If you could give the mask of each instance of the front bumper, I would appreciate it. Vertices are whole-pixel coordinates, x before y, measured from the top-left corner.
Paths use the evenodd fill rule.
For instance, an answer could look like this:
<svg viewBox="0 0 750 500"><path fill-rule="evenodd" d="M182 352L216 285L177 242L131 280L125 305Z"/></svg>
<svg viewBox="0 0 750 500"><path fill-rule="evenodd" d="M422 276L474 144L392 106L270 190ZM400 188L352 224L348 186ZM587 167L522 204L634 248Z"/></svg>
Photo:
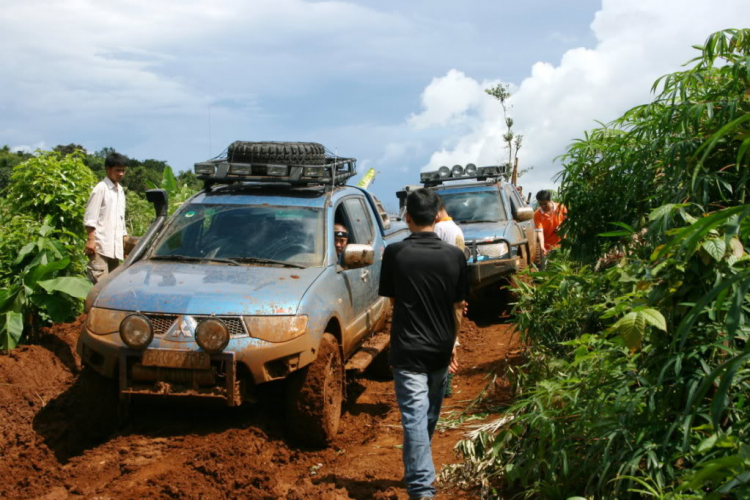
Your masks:
<svg viewBox="0 0 750 500"><path fill-rule="evenodd" d="M519 257L512 257L507 259L495 259L468 263L471 288L475 290L495 283L516 273L519 267Z"/></svg>
<svg viewBox="0 0 750 500"><path fill-rule="evenodd" d="M91 333L84 323L77 345L77 351L84 363L103 375L111 378L119 377L121 394L140 394L218 397L226 399L229 405L239 404L239 382L241 378L255 385L274 380L285 378L291 373L311 363L317 357L317 349L320 339L309 332L289 341L276 343L268 342L251 337L232 338L224 352L210 356L212 365L209 370L160 366L144 366L142 362L143 351L130 349L123 344L118 333L100 335ZM176 341L155 337L148 349L180 351L201 351L194 341Z"/></svg>

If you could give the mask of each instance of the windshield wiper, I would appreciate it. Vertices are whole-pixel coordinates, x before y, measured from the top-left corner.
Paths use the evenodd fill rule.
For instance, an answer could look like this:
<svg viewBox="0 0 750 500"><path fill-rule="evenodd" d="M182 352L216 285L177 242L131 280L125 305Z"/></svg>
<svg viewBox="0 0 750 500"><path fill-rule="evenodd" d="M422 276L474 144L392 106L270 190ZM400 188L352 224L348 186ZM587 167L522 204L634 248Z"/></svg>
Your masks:
<svg viewBox="0 0 750 500"><path fill-rule="evenodd" d="M239 264L236 260L227 258L218 258L200 257L177 255L160 255L156 256L152 256L151 259L158 260L169 260L189 262L199 262L204 261L224 263L237 266Z"/></svg>
<svg viewBox="0 0 750 500"><path fill-rule="evenodd" d="M232 258L235 262L246 263L251 263L270 264L294 268L305 269L305 266L300 265L287 262L264 258L256 257L236 257Z"/></svg>

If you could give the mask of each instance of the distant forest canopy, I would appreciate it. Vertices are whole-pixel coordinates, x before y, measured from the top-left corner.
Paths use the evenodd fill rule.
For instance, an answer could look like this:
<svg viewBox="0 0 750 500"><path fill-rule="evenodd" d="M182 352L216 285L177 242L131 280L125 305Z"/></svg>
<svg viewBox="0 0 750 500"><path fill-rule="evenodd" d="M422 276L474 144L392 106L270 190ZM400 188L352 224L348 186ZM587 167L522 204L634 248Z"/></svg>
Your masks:
<svg viewBox="0 0 750 500"><path fill-rule="evenodd" d="M169 165L165 161L152 159L139 160L130 157L126 152L118 151L128 157L128 170L122 184L126 190L144 194L149 187L149 181L156 185L160 185L164 168ZM89 167L98 179L104 178L105 174L104 161L107 155L116 150L108 146L90 154L83 146L71 143L67 145L58 145L51 149L64 155L79 151L84 155L84 164ZM4 196L6 188L10 182L10 178L13 167L33 157L34 153L19 151L13 151L6 145L0 148L0 196ZM179 184L186 184L195 191L201 188L202 184L192 171L184 171L175 176Z"/></svg>

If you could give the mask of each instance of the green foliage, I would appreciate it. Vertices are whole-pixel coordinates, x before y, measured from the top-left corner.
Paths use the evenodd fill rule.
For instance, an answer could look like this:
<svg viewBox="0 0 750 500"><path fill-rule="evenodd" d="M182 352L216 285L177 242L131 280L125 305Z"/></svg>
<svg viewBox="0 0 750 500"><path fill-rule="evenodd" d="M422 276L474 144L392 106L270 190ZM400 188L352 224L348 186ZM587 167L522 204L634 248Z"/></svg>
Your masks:
<svg viewBox="0 0 750 500"><path fill-rule="evenodd" d="M634 226L644 226L648 215L654 208L668 204L687 204L687 214L699 216L698 206L712 209L746 203L750 186L750 103L747 92L749 84L750 30L727 30L710 35L691 69L663 76L654 84L653 91L659 91L652 103L635 107L613 122L591 131L569 146L562 158L565 169L560 175L563 200L570 212L563 231L570 236L562 243L571 249L573 257L593 261L613 243L596 237L610 221L619 221Z"/></svg>
<svg viewBox="0 0 750 500"><path fill-rule="evenodd" d="M538 498L563 499L578 495L588 498L616 499L648 497L678 499L748 498L750 491L750 281L750 207L748 198L749 143L750 30L730 30L711 35L692 69L659 79L663 89L652 104L632 109L613 124L594 131L568 149L562 181L563 199L570 211L565 240L566 251L553 257L546 272L532 275L534 284L517 283L516 322L528 346L526 363L510 372L518 397L511 407L500 409L501 416L457 445L466 462L452 470L453 478L480 486L487 497L499 483Z"/></svg>
<svg viewBox="0 0 750 500"><path fill-rule="evenodd" d="M61 235L66 242L75 243L76 238L81 243L85 236L82 222L87 200L96 181L92 173L83 162L83 155L80 151L64 157L55 152L46 152L34 157L14 167L6 197L11 200L16 213L29 215L40 222L49 216L52 225L62 231Z"/></svg>
<svg viewBox="0 0 750 500"><path fill-rule="evenodd" d="M126 225L129 236L140 236L144 234L154 219L154 207L147 201L143 195L133 191L126 191Z"/></svg>
<svg viewBox="0 0 750 500"><path fill-rule="evenodd" d="M91 288L89 281L79 276L67 275L72 271L71 260L65 248L56 237L60 234L49 225L52 216L48 216L43 222L34 239L21 249L13 264L19 271L5 288L0 288L0 348L6 350L14 348L21 340L22 335L25 329L33 336L43 323L69 321L79 313L81 308L81 300L85 298Z"/></svg>
<svg viewBox="0 0 750 500"><path fill-rule="evenodd" d="M162 173L162 178L159 185L149 182L149 189L164 189L167 193L169 201L169 213L170 215L186 201L198 191L186 183L179 184L172 171L171 167L166 166Z"/></svg>
<svg viewBox="0 0 750 500"><path fill-rule="evenodd" d="M15 152L11 152L10 148L6 145L0 148L0 196L2 196L6 188L10 182L10 178L12 173L13 167L27 160L33 156L29 153L26 153L21 151Z"/></svg>

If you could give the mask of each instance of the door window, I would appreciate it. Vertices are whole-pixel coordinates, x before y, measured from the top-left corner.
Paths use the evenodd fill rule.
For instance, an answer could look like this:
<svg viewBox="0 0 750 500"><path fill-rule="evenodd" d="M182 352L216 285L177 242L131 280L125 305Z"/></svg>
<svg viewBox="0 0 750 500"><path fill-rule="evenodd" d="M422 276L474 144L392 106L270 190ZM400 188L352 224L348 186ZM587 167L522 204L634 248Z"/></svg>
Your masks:
<svg viewBox="0 0 750 500"><path fill-rule="evenodd" d="M354 239L350 238L350 243L368 244L372 244L374 233L372 222L369 212L364 205L362 198L348 198L343 203L350 226L350 230L354 233Z"/></svg>

